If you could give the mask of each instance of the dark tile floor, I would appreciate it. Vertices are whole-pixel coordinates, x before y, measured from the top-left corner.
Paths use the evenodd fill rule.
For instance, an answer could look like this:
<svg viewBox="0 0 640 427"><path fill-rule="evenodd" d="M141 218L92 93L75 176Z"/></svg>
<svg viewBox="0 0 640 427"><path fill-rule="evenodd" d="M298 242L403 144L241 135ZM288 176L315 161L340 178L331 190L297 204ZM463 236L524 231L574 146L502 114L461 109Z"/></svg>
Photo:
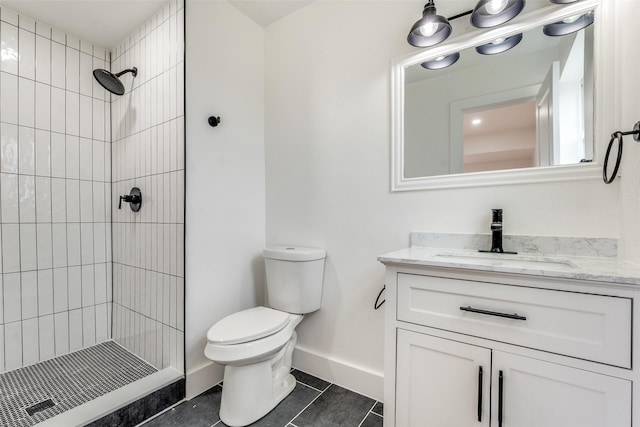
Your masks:
<svg viewBox="0 0 640 427"><path fill-rule="evenodd" d="M296 377L298 383L292 393L273 410L263 418L250 426L259 427L382 427L383 407L382 403L330 383L298 370L293 370L292 374ZM144 427L176 426L201 427L223 427L227 426L219 418L219 411L222 386L217 385L200 395L181 404L144 424Z"/></svg>

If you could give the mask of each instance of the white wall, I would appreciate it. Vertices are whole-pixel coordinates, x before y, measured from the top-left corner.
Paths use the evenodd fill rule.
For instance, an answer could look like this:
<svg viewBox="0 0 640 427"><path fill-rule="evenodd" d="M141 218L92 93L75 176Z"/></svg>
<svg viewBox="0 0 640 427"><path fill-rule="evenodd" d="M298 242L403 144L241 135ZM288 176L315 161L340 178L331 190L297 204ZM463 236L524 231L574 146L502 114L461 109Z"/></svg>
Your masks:
<svg viewBox="0 0 640 427"><path fill-rule="evenodd" d="M390 135L389 60L412 49L406 44L406 32L421 10L417 3L388 1L335 2L316 2L266 28L266 120L267 244L286 242L327 248L328 253L322 309L306 318L298 328L299 349L294 365L375 397L382 396L383 346L383 311L373 311L374 299L384 280L383 267L375 258L382 253L408 246L411 230L466 233L489 233L490 208L504 208L506 234L626 238L619 231L619 185L606 186L599 180L545 184L511 185L483 188L389 193ZM633 194L635 213L639 208L637 178L624 194ZM635 242L640 236L640 229L635 221ZM629 34L637 32L629 17ZM627 171L639 162L627 161ZM372 382L361 380L368 375ZM634 73L627 73L630 82Z"/></svg>
<svg viewBox="0 0 640 427"><path fill-rule="evenodd" d="M262 301L263 267L261 254L265 241L264 91L264 38L262 28L224 1L187 0L186 5L186 171L186 337L187 397L191 397L221 380L222 369L213 366L203 355L207 331L217 320L236 311L253 306ZM223 123L214 129L207 124L207 118L212 115L220 116Z"/></svg>

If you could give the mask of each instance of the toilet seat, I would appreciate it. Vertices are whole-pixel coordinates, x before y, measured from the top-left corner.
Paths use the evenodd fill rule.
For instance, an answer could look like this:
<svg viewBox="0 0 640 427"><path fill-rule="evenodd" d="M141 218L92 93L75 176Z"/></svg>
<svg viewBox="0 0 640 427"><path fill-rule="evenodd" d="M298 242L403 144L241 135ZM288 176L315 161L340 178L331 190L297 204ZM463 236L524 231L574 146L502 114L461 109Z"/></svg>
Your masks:
<svg viewBox="0 0 640 427"><path fill-rule="evenodd" d="M290 314L280 311L265 307L259 306L232 314L219 321L211 327L207 333L207 338L208 342L220 345L230 345L246 343L257 340L275 334L284 328L290 320Z"/></svg>
<svg viewBox="0 0 640 427"><path fill-rule="evenodd" d="M267 358L276 353L291 340L295 327L302 321L303 315L291 314L264 307L255 308L232 314L213 325L207 334L207 343L205 347L205 356L216 363L225 364L243 365ZM234 325L236 318L243 322ZM266 314L264 318L258 317L259 313ZM227 325L232 331L226 331Z"/></svg>

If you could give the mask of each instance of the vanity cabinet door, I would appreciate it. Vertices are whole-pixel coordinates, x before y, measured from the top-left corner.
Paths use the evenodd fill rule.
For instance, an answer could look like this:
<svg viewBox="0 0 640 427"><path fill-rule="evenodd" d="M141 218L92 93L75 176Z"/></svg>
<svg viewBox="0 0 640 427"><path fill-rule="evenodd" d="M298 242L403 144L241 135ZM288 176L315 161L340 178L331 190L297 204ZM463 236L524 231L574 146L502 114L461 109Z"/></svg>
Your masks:
<svg viewBox="0 0 640 427"><path fill-rule="evenodd" d="M632 389L630 381L582 370L498 351L493 351L492 427L631 427L631 403Z"/></svg>
<svg viewBox="0 0 640 427"><path fill-rule="evenodd" d="M399 329L398 328L397 341L396 415L395 425L399 427L475 427L490 426L489 411L491 371L491 349L480 347Z"/></svg>

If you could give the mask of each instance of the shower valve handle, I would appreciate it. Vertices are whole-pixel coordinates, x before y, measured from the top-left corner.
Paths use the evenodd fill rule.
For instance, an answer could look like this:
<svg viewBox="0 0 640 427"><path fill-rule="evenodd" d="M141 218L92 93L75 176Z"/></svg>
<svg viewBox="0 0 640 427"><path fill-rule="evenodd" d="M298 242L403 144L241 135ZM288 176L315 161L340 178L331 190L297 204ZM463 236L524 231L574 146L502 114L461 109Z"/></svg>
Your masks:
<svg viewBox="0 0 640 427"><path fill-rule="evenodd" d="M120 196L119 207L120 210L121 208L123 199L126 203L133 203L135 204L140 202L141 197L137 195L123 195L125 196Z"/></svg>
<svg viewBox="0 0 640 427"><path fill-rule="evenodd" d="M118 209L122 209L122 203L123 201L130 204L130 207L133 212L139 212L142 202L142 195L140 189L136 187L133 187L130 192L130 194L126 194L119 197L119 204Z"/></svg>

